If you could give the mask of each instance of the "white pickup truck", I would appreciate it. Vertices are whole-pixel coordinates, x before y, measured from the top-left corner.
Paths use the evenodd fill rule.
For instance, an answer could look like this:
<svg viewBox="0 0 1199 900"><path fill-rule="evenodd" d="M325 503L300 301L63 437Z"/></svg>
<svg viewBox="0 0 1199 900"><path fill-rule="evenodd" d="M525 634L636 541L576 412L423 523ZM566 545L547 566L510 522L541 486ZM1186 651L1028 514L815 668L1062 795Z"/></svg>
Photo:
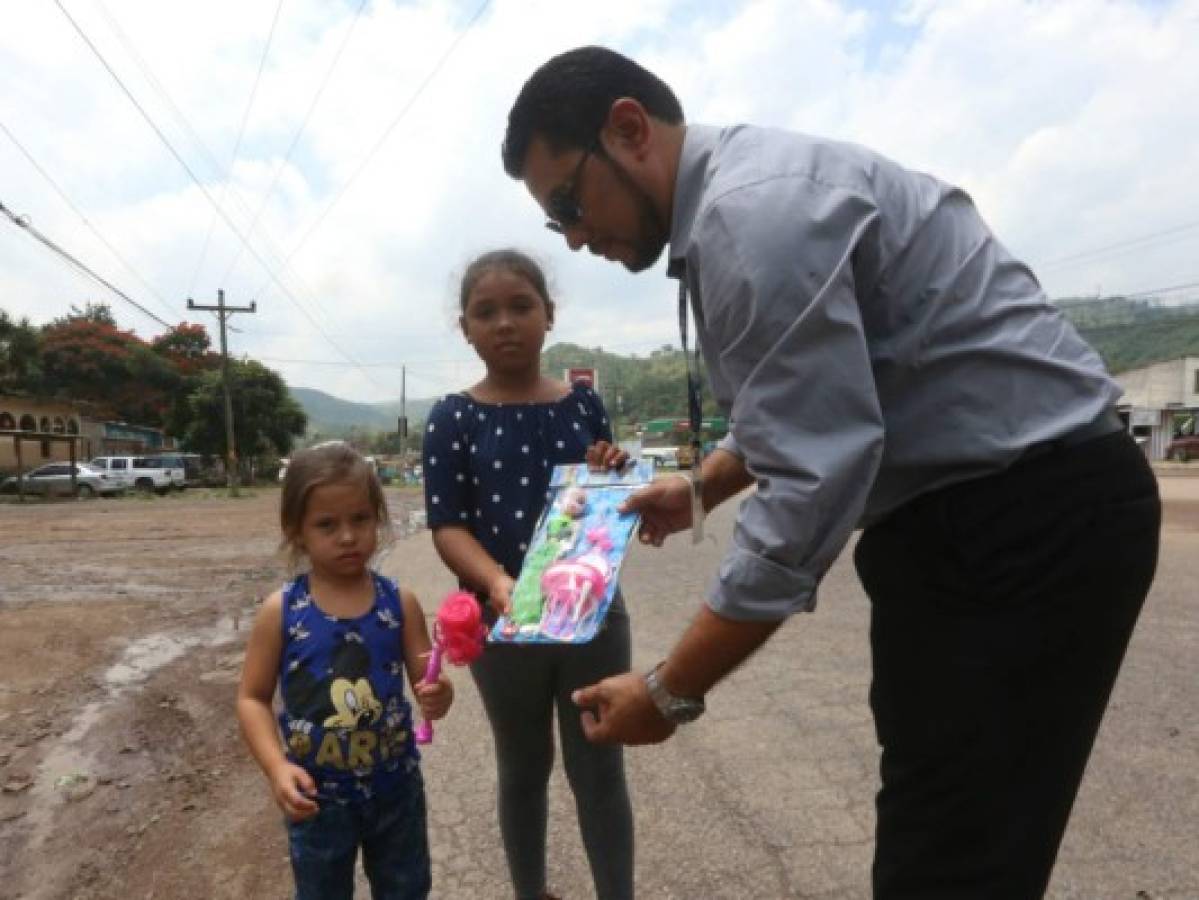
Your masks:
<svg viewBox="0 0 1199 900"><path fill-rule="evenodd" d="M108 473L109 478L127 488L148 492L152 491L165 495L174 486L182 487L185 476L183 469L165 466L161 459L137 456L102 456L91 459L89 465Z"/></svg>

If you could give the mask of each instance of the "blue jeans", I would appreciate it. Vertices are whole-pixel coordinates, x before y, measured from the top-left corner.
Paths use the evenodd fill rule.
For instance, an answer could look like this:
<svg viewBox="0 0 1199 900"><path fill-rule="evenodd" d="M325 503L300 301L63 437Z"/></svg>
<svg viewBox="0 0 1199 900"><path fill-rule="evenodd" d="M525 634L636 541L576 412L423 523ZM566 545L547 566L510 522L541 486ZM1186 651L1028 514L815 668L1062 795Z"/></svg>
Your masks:
<svg viewBox="0 0 1199 900"><path fill-rule="evenodd" d="M423 781L418 770L411 782L399 791L364 802L345 804L322 801L317 816L299 823L287 822L291 860L296 886L296 900L352 900L354 889L354 868L359 846L363 851L363 863L374 900L423 900L429 896L431 881Z"/></svg>

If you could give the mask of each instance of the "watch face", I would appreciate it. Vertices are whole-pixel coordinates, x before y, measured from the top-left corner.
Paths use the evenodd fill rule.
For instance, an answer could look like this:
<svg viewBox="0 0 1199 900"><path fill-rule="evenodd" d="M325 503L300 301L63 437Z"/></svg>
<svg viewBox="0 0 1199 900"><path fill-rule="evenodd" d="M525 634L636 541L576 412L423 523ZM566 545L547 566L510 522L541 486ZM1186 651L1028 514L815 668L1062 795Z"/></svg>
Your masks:
<svg viewBox="0 0 1199 900"><path fill-rule="evenodd" d="M704 712L704 702L682 698L674 698L669 705L665 715L668 720L677 724L692 722Z"/></svg>
<svg viewBox="0 0 1199 900"><path fill-rule="evenodd" d="M705 707L703 699L679 697L669 693L658 680L655 669L647 674L646 681L650 696L658 710L667 721L676 724L684 724L694 720L705 711Z"/></svg>

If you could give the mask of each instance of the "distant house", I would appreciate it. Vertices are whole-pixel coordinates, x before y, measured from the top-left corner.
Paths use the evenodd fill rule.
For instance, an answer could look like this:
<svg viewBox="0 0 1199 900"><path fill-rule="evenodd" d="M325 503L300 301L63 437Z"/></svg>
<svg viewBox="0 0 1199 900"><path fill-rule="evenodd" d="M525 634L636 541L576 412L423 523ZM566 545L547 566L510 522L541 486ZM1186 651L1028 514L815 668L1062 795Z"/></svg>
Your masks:
<svg viewBox="0 0 1199 900"><path fill-rule="evenodd" d="M1182 429L1194 430L1196 416L1199 412L1199 356L1186 356L1124 372L1114 376L1125 392L1118 409L1126 419L1130 431L1142 446L1150 460L1164 459L1167 444Z"/></svg>
<svg viewBox="0 0 1199 900"><path fill-rule="evenodd" d="M84 405L68 401L15 394L0 394L0 473L11 473L17 470L16 443L13 439L14 433L22 434L21 449L23 467L27 469L47 462L68 460L70 456L70 443L52 436L77 436L76 453L78 460L85 461L95 456L128 453L150 453L173 449L175 444L161 429L91 418L84 414Z"/></svg>
<svg viewBox="0 0 1199 900"><path fill-rule="evenodd" d="M46 440L36 441L37 435L81 435L84 427L83 417L75 405L64 401L17 395L0 394L0 472L13 472L17 467L15 443L11 438L11 432L29 433L32 439L23 441L22 452L23 465L27 468L51 461L70 459L69 445L66 441ZM87 439L80 440L79 458L89 452Z"/></svg>

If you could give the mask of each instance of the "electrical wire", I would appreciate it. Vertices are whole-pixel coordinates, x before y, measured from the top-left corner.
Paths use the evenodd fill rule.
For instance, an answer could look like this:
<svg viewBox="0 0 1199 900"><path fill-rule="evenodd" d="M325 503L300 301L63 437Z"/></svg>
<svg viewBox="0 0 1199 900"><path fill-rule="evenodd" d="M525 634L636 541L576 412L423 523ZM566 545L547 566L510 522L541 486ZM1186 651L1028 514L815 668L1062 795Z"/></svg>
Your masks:
<svg viewBox="0 0 1199 900"><path fill-rule="evenodd" d="M333 198L305 231L283 260L288 263L301 249L370 163L431 82L440 72L450 57L473 28L490 4L490 0L483 0L465 27L452 41L430 71L413 92L364 158ZM261 294L267 285L264 283L257 293Z"/></svg>
<svg viewBox="0 0 1199 900"><path fill-rule="evenodd" d="M218 177L223 168L206 144L138 51L132 41L102 4L98 2L98 7L111 28L141 71L152 88L173 115L181 128L190 138L199 155L206 161L214 177ZM268 234L264 234L262 238L263 248L272 263L267 262L252 251L272 281L279 277L271 265L283 270L290 269ZM207 199L214 205L214 214L223 214L224 199L231 199L238 209L247 219L252 218L249 207L239 193L228 183L227 176L221 180L222 200L218 202L206 194ZM311 296L313 293L294 270L289 270L295 282ZM311 309L302 311L311 317L313 312L324 313L315 301L308 300ZM299 308L300 299L290 294L291 301ZM89 43L95 53L100 54L93 43ZM123 88L124 84L117 78L118 83ZM248 244L248 235L242 241ZM77 30L82 30L73 20ZM101 62L107 64L101 55ZM232 229L238 235L237 229Z"/></svg>
<svg viewBox="0 0 1199 900"><path fill-rule="evenodd" d="M16 215L0 202L0 212L15 224L76 268L102 285L142 313L168 329L174 329L176 326L164 320L98 274L31 225L27 217Z"/></svg>
<svg viewBox="0 0 1199 900"><path fill-rule="evenodd" d="M68 207L76 214L94 235L109 251L155 298L163 310L169 315L174 314L168 303L137 271L116 249L92 223L87 217L71 200L67 194L21 143L4 123L0 121L0 128L33 167L51 186Z"/></svg>
<svg viewBox="0 0 1199 900"><path fill-rule="evenodd" d="M1101 258L1106 255L1113 255L1135 249L1143 249L1143 245L1154 243L1160 238L1175 236L1199 228L1199 221L1194 221L1160 231L1116 242L1043 262L1033 267L1038 271L1046 270L1092 260L1092 258Z"/></svg>
<svg viewBox="0 0 1199 900"><path fill-rule="evenodd" d="M355 359L337 344L316 321L311 314L282 282L278 275L252 246L204 185L120 78L95 45L59 0L53 1L107 71L171 154L179 163L231 231L240 238L248 251L259 263L293 306L303 314L314 328L338 354L357 366ZM378 387L382 388L364 368L362 373Z"/></svg>
<svg viewBox="0 0 1199 900"><path fill-rule="evenodd" d="M276 167L272 180L263 196L247 230L247 237L253 233L266 207L278 184L280 178L291 158L348 44L368 0L361 0L327 70L310 103L302 122L292 138L284 157ZM242 255L243 243L228 265L219 283L226 282Z"/></svg>
<svg viewBox="0 0 1199 900"><path fill-rule="evenodd" d="M222 199L227 196L234 166L237 160L251 110L253 106L278 23L284 0L278 0L253 84L242 116L234 146L223 182L226 186ZM211 238L217 219L215 212L210 219L200 255L194 270L188 294L194 294L195 286L204 263Z"/></svg>

